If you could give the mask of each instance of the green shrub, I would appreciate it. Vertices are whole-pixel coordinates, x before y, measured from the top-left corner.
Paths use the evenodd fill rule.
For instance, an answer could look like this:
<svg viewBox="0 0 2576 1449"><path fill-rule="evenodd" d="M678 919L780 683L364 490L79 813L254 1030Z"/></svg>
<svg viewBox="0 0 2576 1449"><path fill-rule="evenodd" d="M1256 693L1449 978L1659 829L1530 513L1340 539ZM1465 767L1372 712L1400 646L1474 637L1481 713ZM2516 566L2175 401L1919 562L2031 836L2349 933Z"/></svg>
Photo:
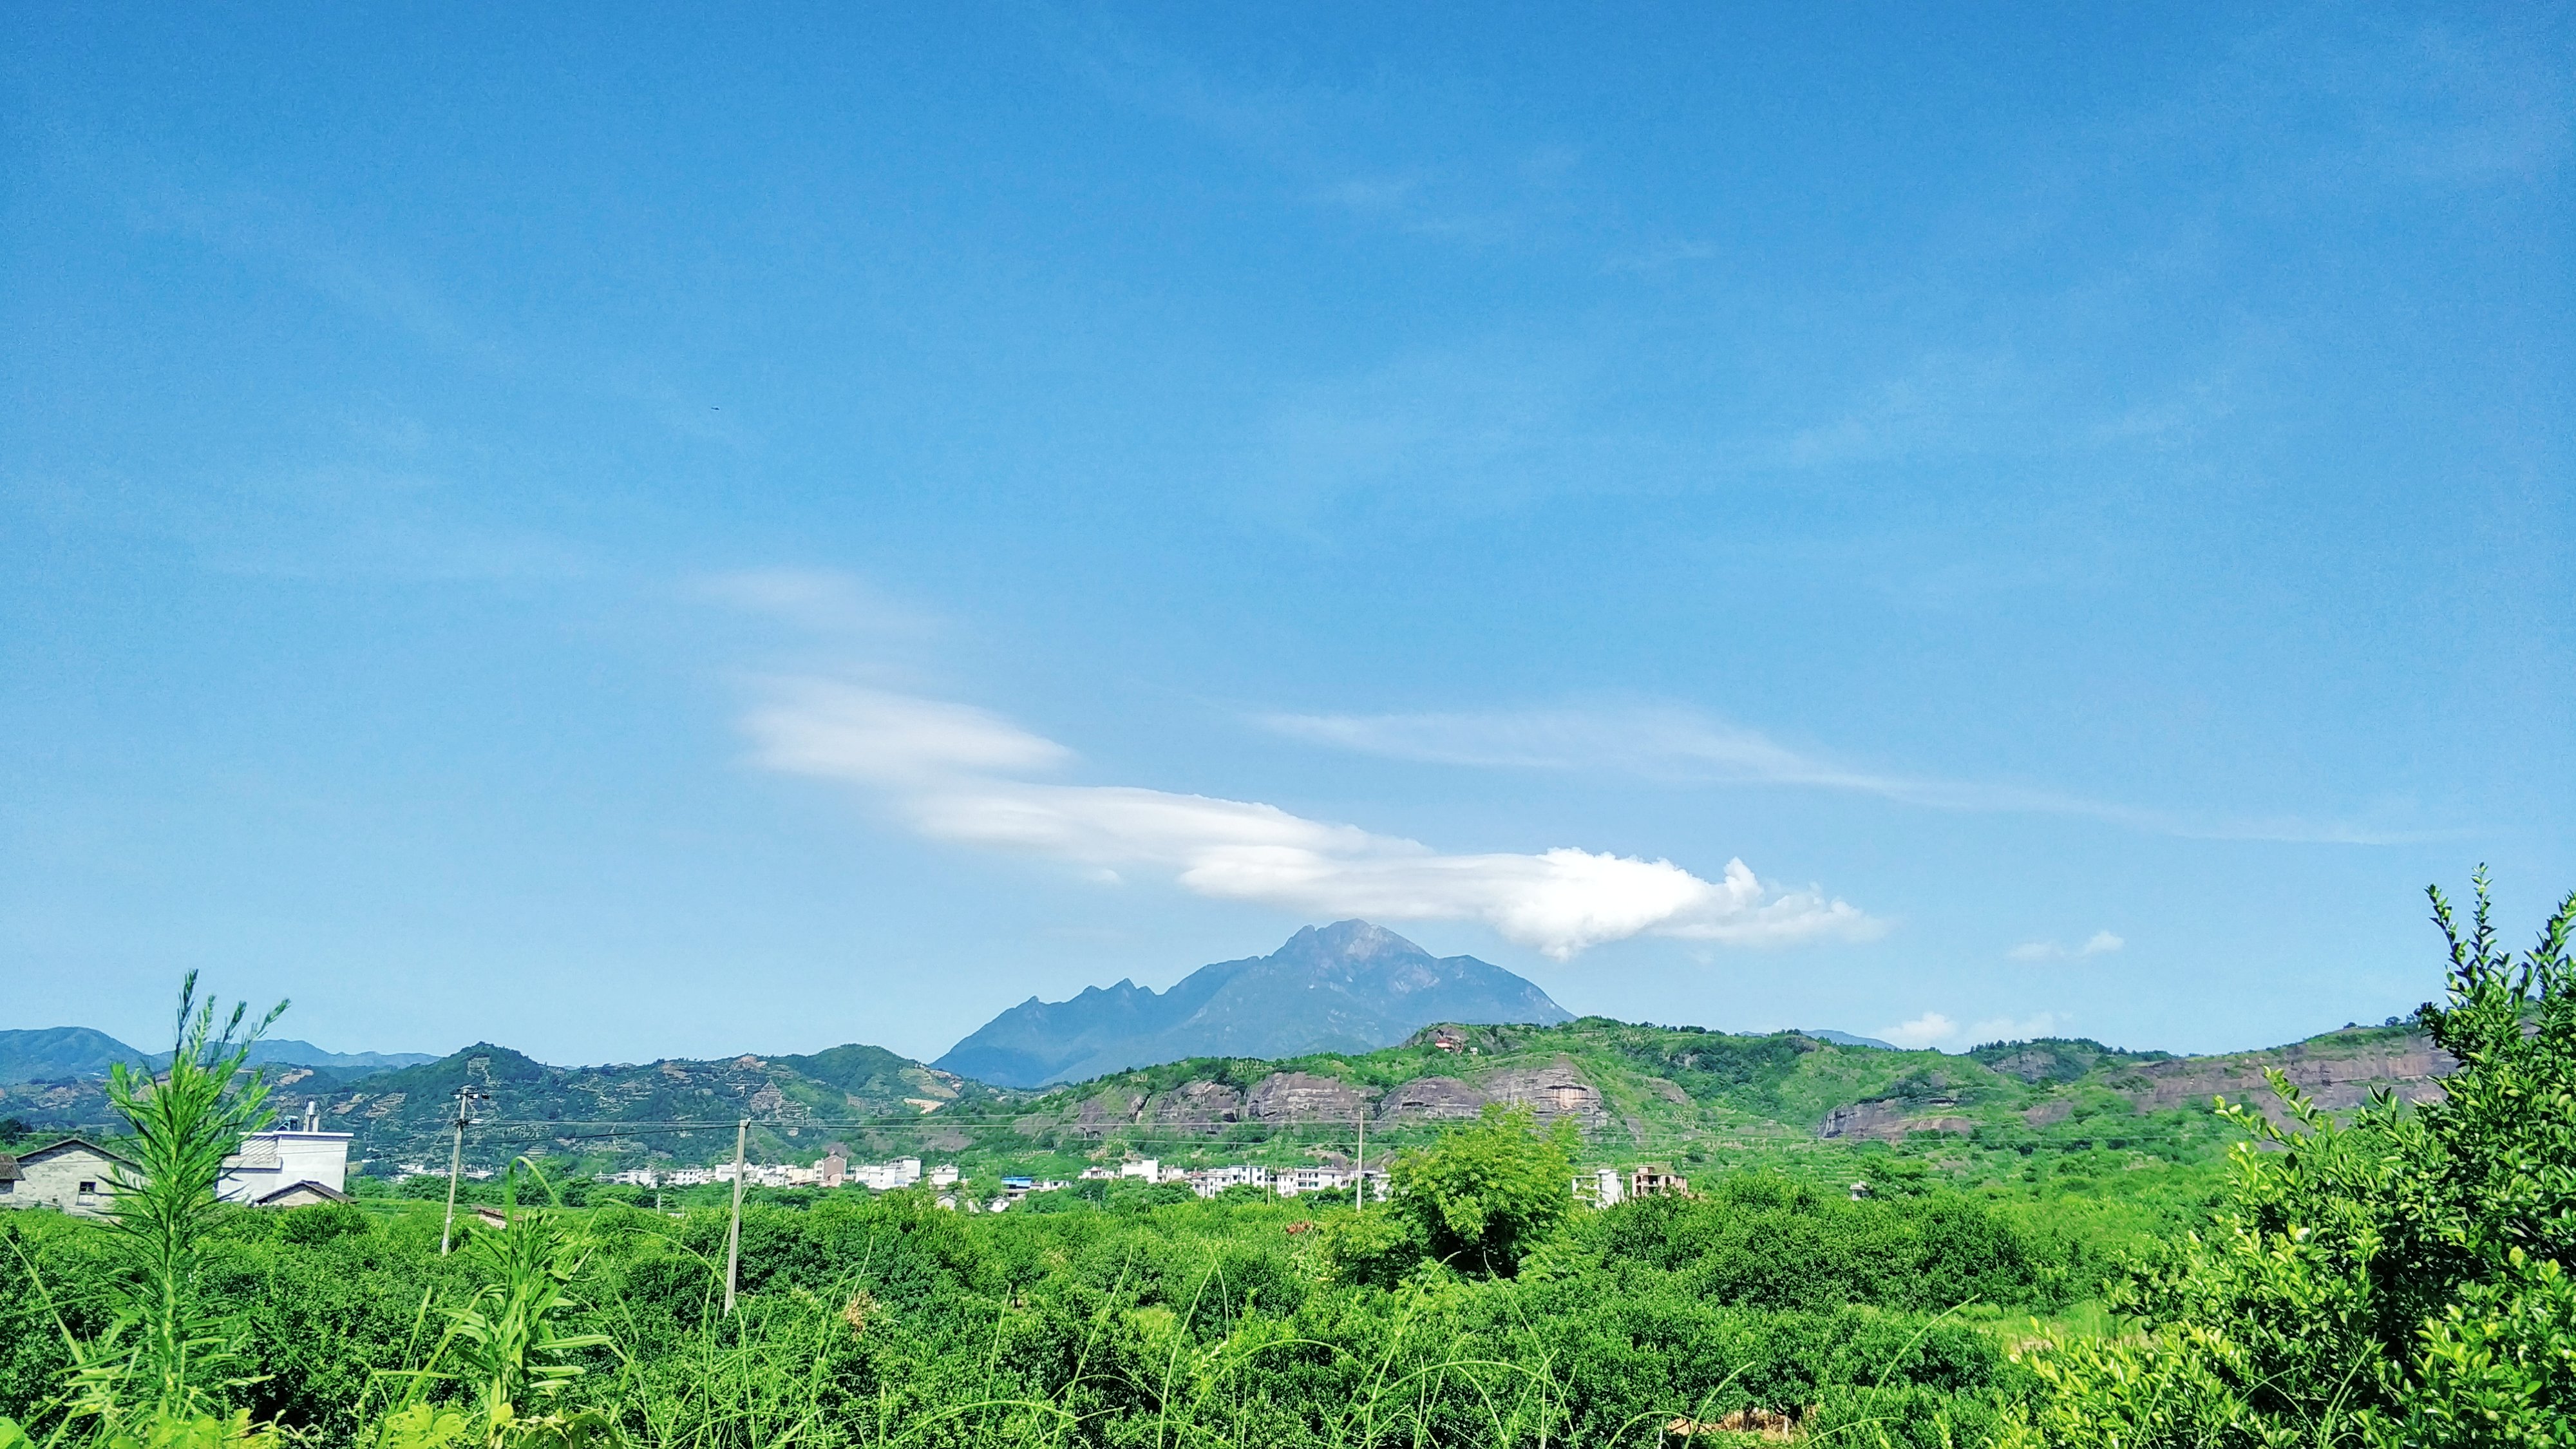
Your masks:
<svg viewBox="0 0 2576 1449"><path fill-rule="evenodd" d="M2496 943L2483 871L2471 922L2464 928L2438 890L2429 892L2450 955L2446 1003L2423 1006L2416 1019L2459 1064L2439 1100L2411 1109L2383 1092L2344 1125L2314 1107L2276 1071L2270 1081L2289 1128L2241 1106L2224 1109L2250 1140L2236 1150L2223 1206L2207 1233L2137 1267L2114 1300L2146 1323L2136 1339L2044 1349L2032 1359L2049 1392L2009 1436L2016 1445L2169 1444L2463 1445L2576 1443L2576 1313L2565 1275L2576 1250L2576 967L2568 953L2576 896L2570 895L2518 963Z"/></svg>

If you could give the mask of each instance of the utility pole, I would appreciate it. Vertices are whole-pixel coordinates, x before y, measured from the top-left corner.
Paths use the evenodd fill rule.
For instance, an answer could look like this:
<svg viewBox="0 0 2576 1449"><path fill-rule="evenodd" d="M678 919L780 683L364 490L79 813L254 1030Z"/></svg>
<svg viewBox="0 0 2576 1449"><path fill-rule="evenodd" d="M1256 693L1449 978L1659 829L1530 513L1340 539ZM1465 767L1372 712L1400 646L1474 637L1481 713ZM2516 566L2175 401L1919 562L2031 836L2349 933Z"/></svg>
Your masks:
<svg viewBox="0 0 2576 1449"><path fill-rule="evenodd" d="M724 1315L729 1317L736 1305L742 1203L744 1192L745 1156L749 1118L738 1121L736 1157L732 1197L732 1213L728 1239L726 1285Z"/></svg>
<svg viewBox="0 0 2576 1449"><path fill-rule="evenodd" d="M472 1099L486 1097L466 1083L458 1089L458 1106L453 1124L454 1142L452 1150L450 1180L446 1202L445 1220L442 1228L441 1257L450 1253L455 1204L461 1167L461 1152L463 1131L471 1122L469 1106Z"/></svg>
<svg viewBox="0 0 2576 1449"><path fill-rule="evenodd" d="M1364 1207L1365 1185L1365 1105L1357 1112L1358 1137L1357 1170L1355 1174L1354 1199L1355 1210Z"/></svg>

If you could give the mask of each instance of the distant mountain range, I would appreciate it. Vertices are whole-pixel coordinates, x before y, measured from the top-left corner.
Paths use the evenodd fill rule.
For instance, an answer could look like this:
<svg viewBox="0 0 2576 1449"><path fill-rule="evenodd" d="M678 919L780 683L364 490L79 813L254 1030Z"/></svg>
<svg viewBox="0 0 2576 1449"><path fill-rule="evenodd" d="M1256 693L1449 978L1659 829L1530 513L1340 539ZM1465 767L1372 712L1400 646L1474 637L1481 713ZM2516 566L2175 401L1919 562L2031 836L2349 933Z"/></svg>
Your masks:
<svg viewBox="0 0 2576 1449"><path fill-rule="evenodd" d="M1029 1089L1193 1057L1280 1058L1330 1051L1366 1052L1392 1046L1432 1023L1553 1025L1574 1019L1532 982L1471 956L1437 958L1401 936L1365 921L1349 920L1303 929L1271 955L1210 964L1160 993L1127 980L1050 1004L1034 997L994 1018L932 1064L940 1070L1000 1086Z"/></svg>
<svg viewBox="0 0 2576 1449"><path fill-rule="evenodd" d="M911 1155L1062 1175L1130 1153L1215 1162L1260 1149L1291 1161L1339 1151L1340 1133L1365 1119L1371 1152L1402 1149L1496 1102L1575 1122L1594 1152L1720 1163L1769 1146L1963 1139L1994 1148L2220 1153L2234 1132L2208 1109L2213 1094L2268 1103L2264 1070L2277 1067L2328 1110L2347 1110L2381 1087L2426 1101L2453 1064L2413 1027L2349 1028L2268 1051L2202 1058L2115 1049L2081 1038L1994 1043L1954 1056L1827 1030L1749 1035L1568 1016L1531 982L1471 957L1438 958L1365 921L1303 930L1272 955L1207 966L1164 993L1124 983L1058 1003L1024 1002L965 1040L933 1066L857 1043L810 1054L556 1068L487 1042L447 1055L327 1052L299 1040L261 1046L280 1112L311 1110L352 1137L352 1164L376 1175L445 1164L460 1087L476 1088L465 1161L490 1170L525 1152L576 1162L580 1172L648 1165L701 1165L731 1152L742 1120L757 1161L807 1161L837 1143L856 1160ZM36 1133L120 1131L101 1079L112 1062L159 1059L90 1028L0 1031L0 1120Z"/></svg>
<svg viewBox="0 0 2576 1449"><path fill-rule="evenodd" d="M169 1062L169 1052L143 1052L103 1032L81 1026L38 1029L0 1030L0 1084L105 1077L114 1062L159 1067ZM366 1073L398 1069L439 1059L424 1053L334 1053L300 1040L264 1040L254 1044L249 1059L252 1064L322 1068L341 1073Z"/></svg>
<svg viewBox="0 0 2576 1449"><path fill-rule="evenodd" d="M572 1175L643 1166L704 1165L731 1155L743 1119L755 1162L810 1162L837 1144L855 1161L907 1156L1058 1177L1130 1155L1194 1162L1331 1160L1365 1118L1371 1155L1419 1144L1491 1103L1528 1105L1542 1120L1570 1119L1599 1158L1749 1165L1764 1151L1928 1139L2015 1150L2154 1151L2215 1158L2239 1134L2209 1110L2213 1094L2268 1105L2265 1068L2279 1068L2327 1110L2346 1111L2383 1086L2417 1102L2434 1096L2452 1063L2412 1027L2350 1028L2277 1049L2217 1057L2175 1057L2066 1038L1990 1044L1963 1055L1839 1045L1799 1031L1747 1036L1586 1018L1550 1026L1434 1024L1378 1052L1337 1051L1284 1059L1199 1058L1125 1071L1035 1093L990 1086L862 1044L802 1055L560 1068L487 1043L405 1069L361 1075L293 1065L272 1069L273 1103L290 1118L311 1106L331 1128L352 1133L351 1166L376 1176L445 1166L459 1086L478 1090L463 1151L469 1168L495 1170L522 1153L558 1159ZM121 1130L97 1076L0 1085L0 1121L24 1124L20 1136Z"/></svg>
<svg viewBox="0 0 2576 1449"><path fill-rule="evenodd" d="M1895 1051L1900 1049L1894 1044L1881 1039L1828 1029L1804 1029L1800 1034L1819 1040L1839 1045Z"/></svg>

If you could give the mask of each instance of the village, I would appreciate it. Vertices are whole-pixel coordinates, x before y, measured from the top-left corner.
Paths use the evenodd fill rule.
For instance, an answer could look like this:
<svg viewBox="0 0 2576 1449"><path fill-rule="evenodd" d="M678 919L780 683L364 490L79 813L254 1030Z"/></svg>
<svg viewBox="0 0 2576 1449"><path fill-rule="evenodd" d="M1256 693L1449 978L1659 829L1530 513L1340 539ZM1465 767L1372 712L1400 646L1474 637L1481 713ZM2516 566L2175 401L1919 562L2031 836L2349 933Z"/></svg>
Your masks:
<svg viewBox="0 0 2576 1449"><path fill-rule="evenodd" d="M1232 1189L1249 1188L1280 1197L1350 1193L1355 1201L1386 1201L1391 1193L1390 1175L1382 1169L1314 1164L1284 1168L1249 1163L1185 1168L1152 1158L1131 1158L1116 1165L1095 1165L1077 1174L1081 1181L1130 1181L1187 1186L1198 1198L1213 1199ZM959 1190L964 1176L955 1163L924 1168L919 1157L853 1165L835 1151L808 1165L747 1163L740 1171L746 1186L836 1189L853 1186L881 1192L911 1188L926 1180L940 1192L939 1207L999 1213L1031 1195L1071 1188L1074 1182L1010 1175L1001 1177L1002 1194L982 1201ZM1576 1174L1569 1185L1576 1201L1605 1208L1633 1198L1688 1194L1688 1180L1659 1163L1624 1169L1606 1166ZM726 1162L712 1167L646 1168L597 1175L597 1181L657 1190L732 1183L736 1165Z"/></svg>
<svg viewBox="0 0 2576 1449"><path fill-rule="evenodd" d="M964 1174L955 1163L925 1168L920 1158L908 1157L873 1163L851 1163L834 1151L808 1166L789 1164L745 1164L740 1170L745 1186L833 1189L859 1187L878 1192L908 1189L925 1182L941 1193L935 1201L943 1208L976 1212L1000 1212L1034 1194L1058 1191L1075 1186L1072 1181L1009 1175L1000 1177L1001 1193L987 1200L963 1192ZM1364 1191L1370 1200L1384 1201L1388 1194L1388 1175L1380 1170L1317 1165L1277 1169L1253 1163L1185 1169L1149 1157L1086 1168L1077 1177L1083 1181L1134 1181L1185 1186L1200 1198L1212 1199L1232 1188L1251 1188L1281 1196ZM597 1175L597 1181L657 1190L732 1183L736 1165L725 1163L710 1167L643 1168Z"/></svg>
<svg viewBox="0 0 2576 1449"><path fill-rule="evenodd" d="M223 1201L270 1209L349 1199L347 1163L350 1134L322 1130L311 1107L295 1126L252 1133L224 1163L216 1194ZM739 1170L744 1187L899 1191L928 1183L940 1209L1001 1213L1032 1195L1068 1189L1073 1181L1004 1174L997 1194L987 1197L970 1191L965 1174L956 1163L925 1166L917 1156L854 1164L836 1149L810 1164L744 1164ZM1117 1164L1084 1168L1077 1180L1181 1185L1205 1200L1241 1187L1281 1197L1349 1193L1355 1201L1385 1201L1391 1193L1385 1170L1325 1164L1278 1168L1252 1163L1186 1168L1151 1158L1132 1158ZM0 1207L49 1207L80 1216L106 1216L119 1179L132 1179L138 1170L124 1156L83 1138L69 1137L13 1156L0 1153ZM1569 1187L1576 1200L1601 1208L1632 1198L1687 1192L1687 1180L1656 1164L1626 1169L1603 1167L1575 1175ZM738 1171L734 1163L598 1173L594 1181L656 1191L733 1184ZM397 1178L445 1176L426 1165L404 1167ZM478 1167L459 1174L479 1181L492 1175Z"/></svg>

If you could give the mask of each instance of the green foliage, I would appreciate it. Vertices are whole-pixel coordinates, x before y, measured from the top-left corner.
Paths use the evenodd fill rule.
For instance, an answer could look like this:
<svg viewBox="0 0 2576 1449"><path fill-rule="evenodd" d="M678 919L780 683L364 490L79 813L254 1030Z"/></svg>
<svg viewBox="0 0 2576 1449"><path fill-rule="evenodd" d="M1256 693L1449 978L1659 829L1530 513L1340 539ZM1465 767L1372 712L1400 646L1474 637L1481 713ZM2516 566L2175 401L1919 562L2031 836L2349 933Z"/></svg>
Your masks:
<svg viewBox="0 0 2576 1449"><path fill-rule="evenodd" d="M1701 1198L1655 1197L1624 1204L1583 1224L1580 1237L1606 1266L1641 1263L1672 1274L1709 1301L1814 1311L1853 1303L1916 1311L1939 1311L1974 1302L2058 1309L2091 1292L2099 1274L2091 1254L2066 1234L2026 1227L1988 1201L1950 1192L1855 1202L1771 1175L1752 1175L1715 1181Z"/></svg>
<svg viewBox="0 0 2576 1449"><path fill-rule="evenodd" d="M1380 1210L1335 1214L1322 1225L1320 1236L1323 1258L1333 1277L1341 1283L1392 1289L1422 1266L1430 1250L1416 1216Z"/></svg>
<svg viewBox="0 0 2576 1449"><path fill-rule="evenodd" d="M2566 951L2576 897L2519 963L2495 948L2482 893L2471 924L2435 904L2453 946L2448 1001L2417 1020L2462 1065L2443 1101L2412 1109L2385 1098L2340 1123L2277 1083L2277 1112L2136 1112L2116 1077L2137 1059L2083 1042L2003 1043L1970 1060L1599 1022L1481 1032L1482 1060L1573 1050L1623 1122L1723 1122L1736 1139L1690 1138L1696 1195L1579 1209L1566 1191L1580 1141L1518 1112L1398 1143L1397 1194L1383 1206L1238 1194L1204 1202L1175 1185L1091 1181L993 1215L938 1210L935 1192L753 1192L742 1217L740 1308L720 1312L727 1217L717 1191L676 1215L636 1210L627 1191L552 1194L532 1168L479 1189L508 1205L508 1227L465 1226L466 1250L439 1257L440 1205L398 1195L277 1214L195 1201L108 1227L47 1213L7 1214L0 1236L31 1290L0 1297L0 1449L36 1424L47 1443L199 1449L254 1443L443 1449L1083 1446L1632 1446L1745 1442L1757 1431L1835 1447L2547 1445L2575 1449L2576 1251L2576 1009ZM1780 1121L1856 1099L1970 1115L1976 1137L1860 1144L1766 1138L1735 1113L1761 1103ZM182 1264L185 1402L151 1409L142 1312L153 1262ZM1362 1084L1478 1068L1422 1045L1313 1067ZM916 1085L899 1062L850 1053L809 1064L857 1083ZM218 1123L256 1084L229 1070L193 1129L158 1118L166 1142ZM107 1364L119 1410L71 1417L62 1391ZM2223 1169L2202 1159L2217 1130L2247 1138ZM535 1083L553 1070L499 1060L493 1070ZM2394 1026L2336 1034L2365 1044L2397 1039ZM1157 1092L1206 1078L1157 1067ZM1241 1087L1278 1064L1228 1066ZM1636 1089L1642 1071L1683 1091Z"/></svg>
<svg viewBox="0 0 2576 1449"><path fill-rule="evenodd" d="M370 1220L363 1210L348 1204L325 1202L297 1208L287 1212L279 1228L280 1237L287 1242L308 1244L326 1242L336 1238L365 1235L372 1230Z"/></svg>
<svg viewBox="0 0 2576 1449"><path fill-rule="evenodd" d="M2259 1444L2378 1445L2565 1444L2576 1413L2576 1309L2565 1272L2576 1253L2576 968L2567 955L2576 901L2571 894L2518 963L2496 943L2483 871L2466 928L2437 889L2429 893L2450 954L2446 1002L2421 1008L2417 1020L2459 1063L2440 1100L2410 1110L2383 1092L2349 1123L2335 1123L2275 1072L2271 1078L2288 1128L2242 1106L2223 1110L2250 1138L2232 1156L2232 1180L2211 1232L2137 1268L2114 1301L2145 1322L2143 1335L2109 1344L2074 1343L2038 1352L2032 1365L2051 1392L2012 1436L2017 1444Z"/></svg>
<svg viewBox="0 0 2576 1449"><path fill-rule="evenodd" d="M444 1349L455 1365L452 1375L470 1388L488 1435L497 1443L532 1407L553 1406L584 1371L575 1354L611 1343L607 1334L564 1331L563 1322L583 1308L571 1291L597 1245L589 1219L574 1214L517 1209L514 1192L507 1226L470 1236L465 1254L486 1279L464 1303L444 1310L450 1333Z"/></svg>
<svg viewBox="0 0 2576 1449"><path fill-rule="evenodd" d="M1529 1108L1487 1104L1477 1122L1448 1131L1435 1146L1399 1154L1390 1173L1396 1215L1405 1218L1432 1258L1461 1270L1508 1277L1517 1272L1521 1258L1561 1224L1573 1210L1569 1186L1579 1142L1571 1123L1561 1119L1549 1133L1541 1136Z"/></svg>
<svg viewBox="0 0 2576 1449"><path fill-rule="evenodd" d="M238 1327L203 1294L200 1245L218 1211L216 1187L224 1159L269 1120L266 1084L245 1066L251 1046L286 1007L282 1002L245 1033L245 1008L237 1004L218 1031L215 1000L197 1001L195 972L183 980L172 1061L158 1077L143 1077L120 1061L112 1067L107 1093L133 1133L124 1146L134 1165L115 1167L111 1221L130 1274L122 1310L103 1334L72 1344L71 1411L75 1419L93 1420L104 1437L135 1436L152 1443L166 1431L197 1443L198 1430L171 1428L213 1421L214 1392L239 1365Z"/></svg>
<svg viewBox="0 0 2576 1449"><path fill-rule="evenodd" d="M1302 1202L1185 1202L1134 1214L1095 1210L968 1216L898 1194L751 1207L744 1216L742 1308L720 1315L725 1214L710 1210L678 1220L616 1208L515 1213L509 1230L473 1227L466 1251L437 1257L438 1206L416 1204L359 1233L298 1241L282 1216L228 1208L204 1246L207 1293L244 1319L254 1382L230 1389L234 1406L314 1442L384 1449L450 1449L614 1429L637 1443L750 1448L791 1438L828 1446L1209 1443L1257 1445L1646 1443L1670 1419L1868 1400L1947 1403L1951 1423L1981 1422L2009 1373L1990 1327L1893 1305L1793 1307L1716 1300L1687 1241L1664 1242L1653 1203L1591 1216L1522 1257L1518 1277L1461 1276L1436 1266L1394 1211ZM93 1224L31 1220L25 1245L79 1316L111 1264ZM1392 1232L1406 1243L1383 1282L1342 1282L1329 1270L1343 1233ZM466 1344L459 1309L498 1325L516 1300L523 1331L492 1334L496 1353ZM1623 1214L1635 1217L1612 1255L1592 1235ZM0 1301L0 1353L21 1332ZM1848 1209L1921 1212L1928 1199Z"/></svg>

